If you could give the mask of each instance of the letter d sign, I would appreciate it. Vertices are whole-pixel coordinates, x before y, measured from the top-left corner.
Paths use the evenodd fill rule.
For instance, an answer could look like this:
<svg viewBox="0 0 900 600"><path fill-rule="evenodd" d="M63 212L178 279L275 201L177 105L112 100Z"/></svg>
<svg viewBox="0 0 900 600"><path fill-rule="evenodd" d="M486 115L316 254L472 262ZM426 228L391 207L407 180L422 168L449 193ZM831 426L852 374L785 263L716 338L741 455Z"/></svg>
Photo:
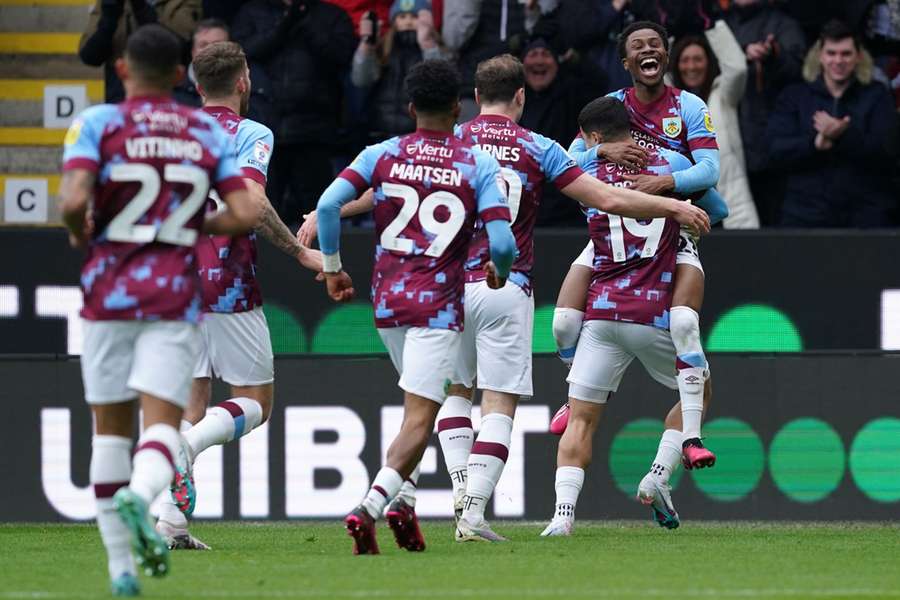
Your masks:
<svg viewBox="0 0 900 600"><path fill-rule="evenodd" d="M43 122L45 128L68 128L75 116L88 106L87 91L85 85L48 85L44 87Z"/></svg>

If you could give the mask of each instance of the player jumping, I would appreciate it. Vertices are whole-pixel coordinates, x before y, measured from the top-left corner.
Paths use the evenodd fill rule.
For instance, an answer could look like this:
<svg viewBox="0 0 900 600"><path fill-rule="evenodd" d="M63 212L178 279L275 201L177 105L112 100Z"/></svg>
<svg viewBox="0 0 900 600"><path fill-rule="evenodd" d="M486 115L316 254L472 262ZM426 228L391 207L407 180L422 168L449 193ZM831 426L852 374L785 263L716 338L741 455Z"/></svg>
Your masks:
<svg viewBox="0 0 900 600"><path fill-rule="evenodd" d="M492 259L485 267L490 286L503 287L515 254L515 241L509 226L510 215L498 163L492 157L453 135L454 122L459 113L458 93L460 82L455 66L444 60L427 60L411 68L406 80L411 115L417 122L417 132L367 147L325 192L317 205L318 229L329 295L336 299L347 290L339 256L340 208L370 187L374 189L377 244L372 290L376 327L400 376L399 386L404 390L404 416L401 429L387 452L386 464L377 474L367 496L345 519L356 554L378 553L374 523L420 461L433 429L437 413L446 396L445 383L453 377L463 320L464 264L477 217L486 225ZM388 519L399 546L413 551L424 549L424 540L413 518Z"/></svg>
<svg viewBox="0 0 900 600"><path fill-rule="evenodd" d="M715 132L705 103L693 94L665 85L663 78L668 60L668 38L665 29L654 23L643 21L630 24L620 35L618 47L624 66L632 75L634 86L609 94L625 103L630 115L632 136L620 142L599 144L590 150L585 150L585 140L579 137L569 149L582 165L584 151L588 159L596 157L614 162L640 172L656 148L663 148L683 154L694 163L690 168L667 175L645 173L625 175L635 189L650 193L672 193L689 194L713 188L718 180L719 166ZM670 330L677 354L676 363L683 425L681 445L685 468L700 468L714 465L715 455L704 447L700 439L705 381L709 376L709 368L700 342L699 315L704 289L704 277L696 244L688 232L681 235L675 292L670 315ZM583 315L579 309L561 306L554 313L554 332L562 356L571 356L578 338ZM663 440L668 444L676 443L677 431L667 430ZM559 428L563 426L567 408L553 420ZM580 259L590 264L589 249Z"/></svg>
<svg viewBox="0 0 900 600"><path fill-rule="evenodd" d="M249 106L251 83L245 55L240 46L232 42L219 42L204 49L193 61L194 72L203 101L203 110L217 120L231 136L240 170L251 198L260 207L261 216L255 232L235 237L203 236L198 243L198 268L201 284L203 318L200 324L201 346L195 369L190 403L185 411L184 434L190 448L189 465L208 447L239 439L267 421L272 409L274 372L273 355L268 327L262 308L262 296L257 277L256 232L304 266L316 272L322 271L320 252L302 246L278 216L265 194L266 175L273 144L273 133L264 125L243 117ZM162 503L157 527L174 549L207 549L206 545L188 534L187 521L195 506L195 493L189 472L178 472L171 493L178 506L170 502ZM231 386L231 398L207 410L211 395L211 377L214 373ZM207 205L215 211L219 203L213 199Z"/></svg>
<svg viewBox="0 0 900 600"><path fill-rule="evenodd" d="M65 138L61 207L72 245L88 249L81 273L85 342L81 361L86 400L92 407L95 427L90 475L97 503L97 521L107 553L112 592L119 596L139 595L134 558L147 574L161 577L169 571L168 549L162 537L156 532L148 512L149 503L171 483L183 441L178 429L189 396L191 373L199 343L200 300L194 256L200 234L237 235L253 227L258 213L245 190L226 132L207 114L175 104L170 97L172 87L185 76L180 64L181 43L173 33L159 25L147 25L129 36L124 57L116 61L116 71L126 90L126 101L117 105L98 105L85 110L73 123ZM203 208L211 183L226 204L222 211L205 219ZM138 405L139 399L145 425L132 458L131 447Z"/></svg>

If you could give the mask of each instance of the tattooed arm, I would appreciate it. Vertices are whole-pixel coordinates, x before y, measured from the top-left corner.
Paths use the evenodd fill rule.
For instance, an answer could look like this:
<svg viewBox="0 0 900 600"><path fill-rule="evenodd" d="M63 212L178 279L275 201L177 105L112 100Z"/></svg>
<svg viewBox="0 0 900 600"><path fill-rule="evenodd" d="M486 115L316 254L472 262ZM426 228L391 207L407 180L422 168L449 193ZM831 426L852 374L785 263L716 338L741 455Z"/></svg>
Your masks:
<svg viewBox="0 0 900 600"><path fill-rule="evenodd" d="M59 195L61 200L61 209L63 220L69 231L69 240L72 247L83 248L87 246L93 229L93 223L89 213L90 202L93 196L93 190L96 178L94 173L86 169L78 168L67 170L63 174Z"/></svg>
<svg viewBox="0 0 900 600"><path fill-rule="evenodd" d="M264 187L252 179L247 178L243 179L252 196L260 207L261 214L255 231L284 253L298 260L301 265L311 270L318 272L322 271L321 253L300 244L288 227L283 223L266 196Z"/></svg>

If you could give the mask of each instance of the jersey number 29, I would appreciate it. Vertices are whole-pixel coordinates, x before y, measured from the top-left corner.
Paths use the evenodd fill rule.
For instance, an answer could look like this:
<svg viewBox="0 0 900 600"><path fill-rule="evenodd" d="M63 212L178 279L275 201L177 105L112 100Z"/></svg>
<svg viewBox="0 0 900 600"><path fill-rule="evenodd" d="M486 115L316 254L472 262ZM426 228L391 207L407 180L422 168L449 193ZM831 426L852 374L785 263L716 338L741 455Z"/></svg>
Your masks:
<svg viewBox="0 0 900 600"><path fill-rule="evenodd" d="M197 212L205 201L209 187L209 178L205 170L192 165L166 164L164 172L165 181L169 183L183 183L192 185L192 191L181 203L159 226L137 223L153 205L157 200L161 187L161 179L156 168L142 163L126 163L113 165L110 170L110 180L117 182L137 182L141 184L140 189L130 202L112 219L107 229L107 237L110 241L136 243L149 243L155 240L164 243L183 246L193 246L197 238L197 231L183 227Z"/></svg>
<svg viewBox="0 0 900 600"><path fill-rule="evenodd" d="M402 199L403 205L395 218L382 232L380 238L381 246L386 250L410 254L414 252L414 240L398 237L417 214L422 228L426 233L436 236L423 254L432 257L439 257L455 238L465 222L466 214L464 203L454 194L443 190L429 194L420 202L418 193L414 187L393 183L384 183L381 188L386 196ZM443 222L437 221L434 214L439 206L445 207L449 213L449 218Z"/></svg>

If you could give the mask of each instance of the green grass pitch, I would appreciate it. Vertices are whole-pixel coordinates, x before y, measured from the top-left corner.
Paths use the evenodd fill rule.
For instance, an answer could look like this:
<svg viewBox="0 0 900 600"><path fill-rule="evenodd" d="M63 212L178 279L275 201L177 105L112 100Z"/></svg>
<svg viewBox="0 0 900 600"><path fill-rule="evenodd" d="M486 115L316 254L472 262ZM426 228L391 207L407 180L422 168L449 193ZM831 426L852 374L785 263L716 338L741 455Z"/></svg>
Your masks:
<svg viewBox="0 0 900 600"><path fill-rule="evenodd" d="M900 528L899 524L817 523L686 523L677 531L661 530L649 522L579 522L573 538L539 539L540 523L497 522L494 529L511 537L509 544L453 543L448 520L423 523L429 549L416 555L397 549L387 527L379 526L380 556L352 557L351 541L337 521L332 522L196 523L192 532L214 548L209 552L174 552L170 577L157 580L142 577L143 597L172 599L237 598L420 598L424 599L629 598L900 598ZM97 530L90 525L0 525L2 556L0 599L109 598L104 554Z"/></svg>

